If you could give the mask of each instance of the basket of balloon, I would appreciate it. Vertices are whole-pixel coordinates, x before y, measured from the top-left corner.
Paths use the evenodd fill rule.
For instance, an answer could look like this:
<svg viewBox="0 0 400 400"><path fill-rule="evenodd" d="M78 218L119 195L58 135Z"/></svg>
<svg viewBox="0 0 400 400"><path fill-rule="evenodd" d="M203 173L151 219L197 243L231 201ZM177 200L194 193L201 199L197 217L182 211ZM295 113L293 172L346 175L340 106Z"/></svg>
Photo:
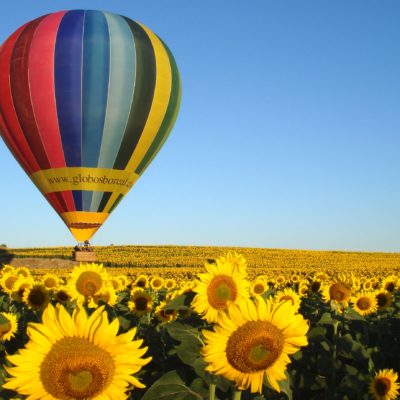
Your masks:
<svg viewBox="0 0 400 400"><path fill-rule="evenodd" d="M93 248L89 244L85 243L84 245L79 245L79 244L74 247L73 255L72 257L73 261L86 262L93 262L97 261L97 258L96 253Z"/></svg>

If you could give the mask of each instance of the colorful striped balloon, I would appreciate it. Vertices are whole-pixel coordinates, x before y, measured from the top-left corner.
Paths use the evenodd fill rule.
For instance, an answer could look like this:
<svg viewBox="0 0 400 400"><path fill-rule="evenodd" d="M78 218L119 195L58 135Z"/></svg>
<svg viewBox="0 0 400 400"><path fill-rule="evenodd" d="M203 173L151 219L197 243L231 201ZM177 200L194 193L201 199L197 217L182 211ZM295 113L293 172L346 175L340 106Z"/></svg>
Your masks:
<svg viewBox="0 0 400 400"><path fill-rule="evenodd" d="M58 12L40 17L22 26L0 46L0 130L5 143L31 179L63 220L79 242L89 240L147 167L162 146L175 122L181 99L181 82L174 58L164 43L148 28L123 16L92 10L74 10Z"/></svg>

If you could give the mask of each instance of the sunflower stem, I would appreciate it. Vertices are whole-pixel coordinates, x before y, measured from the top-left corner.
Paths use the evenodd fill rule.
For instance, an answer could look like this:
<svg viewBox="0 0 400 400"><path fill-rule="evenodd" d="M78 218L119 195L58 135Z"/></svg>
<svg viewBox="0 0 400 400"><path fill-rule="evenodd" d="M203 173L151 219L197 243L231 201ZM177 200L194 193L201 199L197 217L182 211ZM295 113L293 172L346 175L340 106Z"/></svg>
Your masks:
<svg viewBox="0 0 400 400"><path fill-rule="evenodd" d="M241 398L242 391L240 390L234 390L232 397L232 400L240 400Z"/></svg>
<svg viewBox="0 0 400 400"><path fill-rule="evenodd" d="M212 382L209 386L209 400L214 400L216 399L215 395L216 389L216 385L213 383Z"/></svg>

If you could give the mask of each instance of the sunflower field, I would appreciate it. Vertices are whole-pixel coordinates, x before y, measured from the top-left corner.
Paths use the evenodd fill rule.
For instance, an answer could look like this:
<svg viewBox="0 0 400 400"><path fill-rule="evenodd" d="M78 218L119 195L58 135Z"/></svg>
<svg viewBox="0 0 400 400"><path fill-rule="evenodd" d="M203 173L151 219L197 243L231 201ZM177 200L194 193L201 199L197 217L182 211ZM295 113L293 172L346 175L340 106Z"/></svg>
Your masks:
<svg viewBox="0 0 400 400"><path fill-rule="evenodd" d="M388 400L398 398L400 362L400 285L398 256L378 254L381 259L387 257L385 267L372 269L370 264L351 261L351 255L346 256L351 268L335 269L335 263L318 267L318 253L307 258L308 268L296 265L289 257L286 270L260 262L259 267L249 253L233 249L213 257L210 248L201 248L202 265L184 258L168 260L168 265L149 262L146 268L124 253L111 268L112 255L99 252L98 263L82 263L70 269L36 269L4 263L0 272L0 399L86 399L201 400L334 399L355 400L369 399ZM32 257L34 252L24 249L18 256ZM40 257L55 256L51 253L40 252ZM108 253L119 252L114 248L109 248Z"/></svg>

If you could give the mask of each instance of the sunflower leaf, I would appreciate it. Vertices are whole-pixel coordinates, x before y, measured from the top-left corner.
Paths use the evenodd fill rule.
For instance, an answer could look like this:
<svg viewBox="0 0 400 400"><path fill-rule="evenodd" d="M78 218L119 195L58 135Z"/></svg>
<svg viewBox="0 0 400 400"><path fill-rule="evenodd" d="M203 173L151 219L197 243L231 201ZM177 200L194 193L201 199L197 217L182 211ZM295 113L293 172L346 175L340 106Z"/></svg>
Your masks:
<svg viewBox="0 0 400 400"><path fill-rule="evenodd" d="M166 373L153 384L146 392L142 398L142 400L155 400L153 399L162 400L202 400L204 396L194 391L186 385L175 370Z"/></svg>
<svg viewBox="0 0 400 400"><path fill-rule="evenodd" d="M279 384L279 386L282 392L286 394L288 398L288 400L292 400L292 392L290 375L289 375L287 370L285 371L286 379L278 382Z"/></svg>

